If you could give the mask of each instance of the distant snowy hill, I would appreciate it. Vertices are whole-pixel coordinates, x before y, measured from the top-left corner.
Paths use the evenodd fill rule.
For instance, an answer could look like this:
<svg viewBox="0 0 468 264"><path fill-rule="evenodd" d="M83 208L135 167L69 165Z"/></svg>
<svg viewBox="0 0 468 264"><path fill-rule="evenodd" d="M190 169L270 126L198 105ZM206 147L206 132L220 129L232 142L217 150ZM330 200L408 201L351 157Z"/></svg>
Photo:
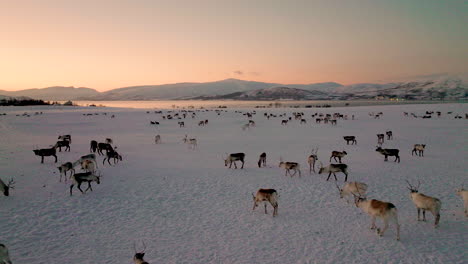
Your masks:
<svg viewBox="0 0 468 264"><path fill-rule="evenodd" d="M8 91L0 90L0 95L16 97L22 96L26 96L34 99L51 100L75 100L82 97L89 97L96 96L100 94L99 92L93 89L87 88L80 88L57 86L38 89L31 89L16 91Z"/></svg>
<svg viewBox="0 0 468 264"><path fill-rule="evenodd" d="M433 99L455 99L466 98L468 94L468 84L460 78L454 77L445 77L415 81L381 84L366 83L347 85L346 86L333 82L310 84L289 84L289 85L230 79L212 82L200 83L182 83L158 85L133 86L115 89L101 93L93 89L87 88L61 87L52 87L41 89L31 89L13 92L0 90L0 95L9 96L27 96L34 99L53 100L165 100L202 98L203 99L221 99L254 100L274 100L281 98L302 100L311 99L372 99L376 97L391 98L420 99L428 100Z"/></svg>
<svg viewBox="0 0 468 264"><path fill-rule="evenodd" d="M252 91L242 92L237 92L229 94L224 95L212 96L203 96L194 98L192 99L213 100L223 100L227 99L236 100L315 100L326 99L330 96L325 93L317 91L309 91L302 89L293 88L285 87L274 87L272 88L260 89Z"/></svg>

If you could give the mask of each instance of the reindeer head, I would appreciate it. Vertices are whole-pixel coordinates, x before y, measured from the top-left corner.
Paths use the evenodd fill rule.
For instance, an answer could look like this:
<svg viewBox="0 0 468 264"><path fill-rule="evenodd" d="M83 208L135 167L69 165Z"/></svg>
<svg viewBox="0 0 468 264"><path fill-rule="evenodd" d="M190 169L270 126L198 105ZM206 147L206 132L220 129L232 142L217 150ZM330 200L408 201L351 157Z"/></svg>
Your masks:
<svg viewBox="0 0 468 264"><path fill-rule="evenodd" d="M3 194L6 196L9 196L9 189L14 189L14 185L15 183L13 179L10 179L8 183L7 185L6 183Z"/></svg>
<svg viewBox="0 0 468 264"><path fill-rule="evenodd" d="M376 151L378 152L382 152L384 150L379 146L375 146L377 147Z"/></svg>
<svg viewBox="0 0 468 264"><path fill-rule="evenodd" d="M410 191L412 193L418 193L418 190L420 185L420 181L418 179L418 186L416 187L411 185L408 180L405 181L408 183L409 187L407 187Z"/></svg>
<svg viewBox="0 0 468 264"><path fill-rule="evenodd" d="M318 161L320 168L319 167L319 172L317 173L322 174L323 173L325 169L322 162L320 161Z"/></svg>
<svg viewBox="0 0 468 264"><path fill-rule="evenodd" d="M143 261L143 258L145 254L144 250L145 252L146 246L144 242L143 243L143 250L139 252L137 252L136 246L134 242L134 252L135 250L134 260L139 260Z"/></svg>
<svg viewBox="0 0 468 264"><path fill-rule="evenodd" d="M354 196L355 202L355 206L358 207L359 207L359 204L363 202L367 201L367 197L359 195L357 195L353 193L351 194Z"/></svg>

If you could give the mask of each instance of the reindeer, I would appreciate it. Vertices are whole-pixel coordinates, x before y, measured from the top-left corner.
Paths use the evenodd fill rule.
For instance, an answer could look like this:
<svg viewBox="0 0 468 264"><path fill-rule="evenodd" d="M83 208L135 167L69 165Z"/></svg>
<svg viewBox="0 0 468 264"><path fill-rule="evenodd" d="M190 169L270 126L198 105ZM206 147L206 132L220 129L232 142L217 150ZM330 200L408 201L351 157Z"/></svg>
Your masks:
<svg viewBox="0 0 468 264"><path fill-rule="evenodd" d="M199 121L198 126L204 126L205 125L205 121L203 120L201 121Z"/></svg>
<svg viewBox="0 0 468 264"><path fill-rule="evenodd" d="M54 146L55 148L59 148L59 152L61 152L61 148L64 147L65 147L65 151L70 151L70 142L66 140L62 140L64 141L57 141L55 145Z"/></svg>
<svg viewBox="0 0 468 264"><path fill-rule="evenodd" d="M386 130L387 140L393 140L393 135L392 131L388 130L387 132Z"/></svg>
<svg viewBox="0 0 468 264"><path fill-rule="evenodd" d="M365 196L368 187L367 184L359 182L352 182L346 183L341 189L335 181L335 184L338 190L340 195L340 199L342 199L348 196L353 195L360 194L363 196ZM347 203L349 203L349 199L346 199Z"/></svg>
<svg viewBox="0 0 468 264"><path fill-rule="evenodd" d="M250 119L248 123L250 127L255 127L256 125L255 121L251 120Z"/></svg>
<svg viewBox="0 0 468 264"><path fill-rule="evenodd" d="M155 136L155 144L160 144L161 142L161 137L159 134Z"/></svg>
<svg viewBox="0 0 468 264"><path fill-rule="evenodd" d="M178 123L180 128L183 127L185 127L185 123L183 121L179 121Z"/></svg>
<svg viewBox="0 0 468 264"><path fill-rule="evenodd" d="M284 119L286 120L282 120L281 122L281 125L287 125L288 121L289 120Z"/></svg>
<svg viewBox="0 0 468 264"><path fill-rule="evenodd" d="M312 170L315 174L315 164L318 159L317 152L318 152L318 148L314 149L312 149L311 154L310 156L309 154L307 161L309 165L309 173L312 173ZM315 153L314 151L315 149Z"/></svg>
<svg viewBox="0 0 468 264"><path fill-rule="evenodd" d="M384 136L386 135L382 134L377 134L378 140L378 146L379 144L381 147L384 142Z"/></svg>
<svg viewBox="0 0 468 264"><path fill-rule="evenodd" d="M423 220L421 221L426 221L425 214L426 210L428 210L434 215L435 219L434 227L437 228L439 223L440 217L441 202L439 199L422 194L418 191L420 184L419 180L417 187L413 186L407 181L406 181L410 187L406 187L410 190L410 196L413 202L417 208L418 216L418 221L420 221L420 211L422 208Z"/></svg>
<svg viewBox="0 0 468 264"><path fill-rule="evenodd" d="M348 166L345 164L331 164L325 167L323 167L323 163L322 162L318 162L320 163L320 167L319 174L325 173L328 172L329 174L327 180L328 181L331 175L332 174L333 174L336 181L337 181L336 174L334 173L341 172L345 174L345 182L347 182L348 175L348 171L347 170Z"/></svg>
<svg viewBox="0 0 468 264"><path fill-rule="evenodd" d="M288 173L292 178L298 171L299 173L299 177L301 177L300 164L299 164L295 162L283 162L281 157L280 160L279 167L285 169L285 175L286 177ZM291 175L290 170L294 170L294 174L292 174Z"/></svg>
<svg viewBox="0 0 468 264"><path fill-rule="evenodd" d="M3 244L0 243L0 263L3 264L12 264L12 262L9 256L9 253L7 247Z"/></svg>
<svg viewBox="0 0 468 264"><path fill-rule="evenodd" d="M235 165L235 169L237 169L236 161L240 161L242 162L242 166L241 168L242 170L244 166L244 162L245 154L243 153L230 153L225 159L224 157L225 165L226 166L227 166L229 162L229 167L230 169L233 163ZM226 154L227 156L227 153Z"/></svg>
<svg viewBox="0 0 468 264"><path fill-rule="evenodd" d="M251 210L255 210L255 209L261 202L265 202L264 204L265 210L265 214L269 214L267 212L267 206L266 202L270 203L274 209L273 213L273 217L277 216L278 212L278 196L276 190L272 189L259 189L255 195L252 193L253 198L254 202L253 209Z"/></svg>
<svg viewBox="0 0 468 264"><path fill-rule="evenodd" d="M86 171L87 172L94 172L96 167L96 163L92 160L84 160L83 162L82 160L81 166L82 170Z"/></svg>
<svg viewBox="0 0 468 264"><path fill-rule="evenodd" d="M6 185L0 178L0 192L4 194L5 196L9 196L9 190L14 188L15 181L14 181L12 177L8 182Z"/></svg>
<svg viewBox="0 0 468 264"><path fill-rule="evenodd" d="M85 172L83 173L77 173L72 176L74 181L75 182L70 185L70 196L72 196L72 190L76 182L77 186L77 187L81 192L81 193L85 193L89 188L92 192L91 182L95 181L98 184L100 184L100 181L101 175L96 175L92 172ZM88 188L83 192L83 191L80 187L83 182L87 182L88 184Z"/></svg>
<svg viewBox="0 0 468 264"><path fill-rule="evenodd" d="M412 157L415 153L418 156L424 156L425 144L415 144L413 149L412 152Z"/></svg>
<svg viewBox="0 0 468 264"><path fill-rule="evenodd" d="M66 141L70 141L68 142L72 143L71 136L72 135L59 135L58 138L58 140Z"/></svg>
<svg viewBox="0 0 468 264"><path fill-rule="evenodd" d="M144 242L143 243L143 250L138 252L136 248L135 243L134 244L134 248L135 254L133 259L135 264L150 264L143 259L145 254L146 246Z"/></svg>
<svg viewBox="0 0 468 264"><path fill-rule="evenodd" d="M77 165L81 165L83 161L88 160L90 160L94 162L96 166L97 169L96 155L94 154L89 154L87 155L81 156L80 159L79 159L73 163L73 167L76 167Z"/></svg>
<svg viewBox="0 0 468 264"><path fill-rule="evenodd" d="M110 160L111 159L113 159L115 165L119 160L122 161L122 157L117 151L113 150L112 151L108 151L106 152L106 156L103 160L103 166L107 158L107 160L109 165L111 165Z"/></svg>
<svg viewBox="0 0 468 264"><path fill-rule="evenodd" d="M90 152L95 153L96 153L98 146L98 142L94 140L93 139L90 143Z"/></svg>
<svg viewBox="0 0 468 264"><path fill-rule="evenodd" d="M55 163L57 162L56 149L55 147L51 147L53 148L45 149L37 149L33 150L36 156L40 156L41 158L41 163L44 163L44 157L47 156L51 156L55 157Z"/></svg>
<svg viewBox="0 0 468 264"><path fill-rule="evenodd" d="M264 152L260 155L258 163L258 167L260 168L262 167L262 163L265 168L266 166L266 153Z"/></svg>
<svg viewBox="0 0 468 264"><path fill-rule="evenodd" d="M355 198L355 203L356 207L360 208L372 217L372 220L370 229L372 230L376 229L378 235L383 236L385 232L388 228L388 224L389 220L395 221L396 227L396 240L400 241L400 226L398 220L397 209L394 204L373 199L369 200L365 197L360 196L362 195L357 196L353 194ZM377 217L382 219L384 222L384 228L381 230L376 226L375 222Z"/></svg>
<svg viewBox="0 0 468 264"><path fill-rule="evenodd" d="M385 156L385 157L384 161L388 161L388 156L395 156L395 163L398 159L398 163L400 163L399 150L397 149L382 149L381 147L377 147L376 151L380 153Z"/></svg>
<svg viewBox="0 0 468 264"><path fill-rule="evenodd" d="M332 151L331 156L329 161L331 162L331 159L334 158L334 160L339 162L340 163L341 163L341 159L348 154L347 153L347 152L343 150L342 152L336 151ZM338 161L337 159L338 157Z"/></svg>
<svg viewBox="0 0 468 264"><path fill-rule="evenodd" d="M463 184L462 187L459 189L457 189L455 190L457 195L458 195L463 199L464 203L464 212L466 217L468 217L468 190L466 190L463 188Z"/></svg>
<svg viewBox="0 0 468 264"><path fill-rule="evenodd" d="M357 142L355 136L345 136L343 137L344 139L347 143L348 146L350 141L351 143L351 145L357 144Z"/></svg>
<svg viewBox="0 0 468 264"><path fill-rule="evenodd" d="M113 151L113 148L111 144L107 143L98 143L98 151L97 151L99 155L104 155L103 150L109 151Z"/></svg>
<svg viewBox="0 0 468 264"><path fill-rule="evenodd" d="M248 130L250 129L251 125L252 124L248 123L243 125L241 126L243 127L241 127L243 131Z"/></svg>
<svg viewBox="0 0 468 264"><path fill-rule="evenodd" d="M300 124L306 124L307 123L306 119L301 119L300 122Z"/></svg>
<svg viewBox="0 0 468 264"><path fill-rule="evenodd" d="M69 170L70 172L70 179L75 172L73 164L71 162L67 162L61 165L62 166L57 167L60 173L60 177L59 182L61 182L62 174L64 175L65 181L66 183L67 179L67 175L66 174Z"/></svg>

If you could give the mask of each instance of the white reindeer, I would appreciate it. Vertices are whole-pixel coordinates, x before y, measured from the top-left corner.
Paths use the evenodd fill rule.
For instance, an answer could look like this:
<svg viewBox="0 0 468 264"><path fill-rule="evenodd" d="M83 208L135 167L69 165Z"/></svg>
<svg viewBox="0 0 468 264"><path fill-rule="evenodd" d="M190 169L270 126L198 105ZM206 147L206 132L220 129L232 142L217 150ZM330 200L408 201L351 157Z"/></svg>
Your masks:
<svg viewBox="0 0 468 264"><path fill-rule="evenodd" d="M423 220L421 221L426 221L425 214L426 210L430 211L435 217L434 227L438 227L440 216L441 202L439 199L422 194L418 191L420 184L419 180L417 188L413 186L407 181L406 181L410 187L406 187L410 190L410 196L413 202L417 208L418 216L418 221L420 221L420 212L421 208L423 212Z"/></svg>
<svg viewBox="0 0 468 264"><path fill-rule="evenodd" d="M84 160L81 164L82 171L83 170L87 172L94 172L96 168L96 163L92 160ZM70 177L71 179L71 176Z"/></svg>
<svg viewBox="0 0 468 264"><path fill-rule="evenodd" d="M279 167L285 169L285 175L286 177L288 173L292 178L298 171L299 173L299 177L301 177L300 164L295 162L283 162L281 157L280 160ZM294 174L292 174L291 175L290 170L294 170Z"/></svg>
<svg viewBox="0 0 468 264"><path fill-rule="evenodd" d="M272 189L259 189L255 195L252 194L254 203L253 208L252 210L256 210L254 209L260 204L258 203L264 202L265 214L269 214L267 212L267 206L266 202L269 202L272 206L274 210L273 213L273 217L277 215L278 213L278 196L276 190Z"/></svg>
<svg viewBox="0 0 468 264"><path fill-rule="evenodd" d="M456 190L456 194L460 196L463 199L464 203L464 212L466 217L468 217L468 190L465 190L462 185L462 187L461 188Z"/></svg>
<svg viewBox="0 0 468 264"><path fill-rule="evenodd" d="M0 243L0 263L3 264L12 264L7 247L3 244Z"/></svg>
<svg viewBox="0 0 468 264"><path fill-rule="evenodd" d="M367 198L359 196L355 196L355 203L356 207L360 208L372 217L372 220L370 229L372 230L376 229L378 235L383 236L385 232L388 228L388 224L389 220L394 221L396 225L396 233L397 231L396 239L400 241L400 226L398 222L398 218L397 211L396 207L391 203L387 202L383 202L375 199L367 200ZM382 219L384 222L384 227L381 231L376 225L375 222L377 217Z"/></svg>
<svg viewBox="0 0 468 264"><path fill-rule="evenodd" d="M340 196L341 199L346 198L347 203L349 203L349 201L347 197L353 195L358 195L365 196L367 191L368 185L364 183L358 182L348 182L350 183L346 183L341 189L335 182L335 184L338 189Z"/></svg>
<svg viewBox="0 0 468 264"><path fill-rule="evenodd" d="M0 192L4 194L5 196L9 196L9 191L10 189L14 189L14 185L15 183L12 177L6 185L0 178Z"/></svg>

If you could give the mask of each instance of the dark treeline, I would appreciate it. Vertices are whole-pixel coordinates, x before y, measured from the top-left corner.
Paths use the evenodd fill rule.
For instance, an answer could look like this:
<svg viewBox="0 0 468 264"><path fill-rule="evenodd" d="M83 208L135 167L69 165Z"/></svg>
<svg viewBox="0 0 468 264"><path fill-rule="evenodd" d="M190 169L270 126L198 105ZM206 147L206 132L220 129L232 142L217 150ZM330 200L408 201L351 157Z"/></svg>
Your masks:
<svg viewBox="0 0 468 264"><path fill-rule="evenodd" d="M0 102L0 106L20 106L39 105L50 105L50 103L48 102L44 102L43 100L27 99L17 99L11 98L9 99L1 99Z"/></svg>

